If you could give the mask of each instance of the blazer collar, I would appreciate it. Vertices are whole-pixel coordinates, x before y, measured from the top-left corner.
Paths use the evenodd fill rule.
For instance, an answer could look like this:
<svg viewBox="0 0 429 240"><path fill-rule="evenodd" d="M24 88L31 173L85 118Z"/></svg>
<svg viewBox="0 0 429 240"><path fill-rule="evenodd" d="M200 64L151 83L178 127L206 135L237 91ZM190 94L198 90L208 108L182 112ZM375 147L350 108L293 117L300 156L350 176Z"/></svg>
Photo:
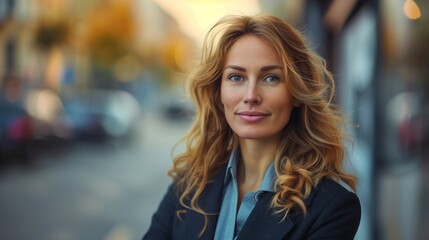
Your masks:
<svg viewBox="0 0 429 240"><path fill-rule="evenodd" d="M263 239L269 232L270 239L276 240L279 239L283 239L286 234L293 229L296 220L295 219L298 215L293 213L287 217L283 220L281 214L275 214L270 207L271 201L274 194L270 192L265 192L267 193L262 194L253 210L249 216L245 224L238 235L238 239Z"/></svg>
<svg viewBox="0 0 429 240"><path fill-rule="evenodd" d="M272 208L270 208L271 202L275 194L271 192L264 192L264 194L260 195L258 201L239 234L237 239L264 239L268 232L271 240L278 240L282 239L294 228L295 224L303 218L302 213L296 208L292 209L289 215L283 220L283 216L280 214L275 214ZM311 205L317 190L317 186L311 192L308 198L303 201L308 209ZM322 185L323 180L319 185Z"/></svg>

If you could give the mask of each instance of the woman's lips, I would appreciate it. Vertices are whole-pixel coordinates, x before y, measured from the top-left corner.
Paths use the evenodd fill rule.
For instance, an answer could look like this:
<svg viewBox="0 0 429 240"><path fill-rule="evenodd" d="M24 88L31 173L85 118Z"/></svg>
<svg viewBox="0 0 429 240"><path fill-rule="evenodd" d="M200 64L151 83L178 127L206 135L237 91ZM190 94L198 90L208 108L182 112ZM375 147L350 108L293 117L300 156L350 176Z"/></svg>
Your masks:
<svg viewBox="0 0 429 240"><path fill-rule="evenodd" d="M244 112L239 112L236 114L240 117L239 118L246 122L253 123L253 122L257 122L263 120L269 116L269 114L261 112L251 111L242 111Z"/></svg>

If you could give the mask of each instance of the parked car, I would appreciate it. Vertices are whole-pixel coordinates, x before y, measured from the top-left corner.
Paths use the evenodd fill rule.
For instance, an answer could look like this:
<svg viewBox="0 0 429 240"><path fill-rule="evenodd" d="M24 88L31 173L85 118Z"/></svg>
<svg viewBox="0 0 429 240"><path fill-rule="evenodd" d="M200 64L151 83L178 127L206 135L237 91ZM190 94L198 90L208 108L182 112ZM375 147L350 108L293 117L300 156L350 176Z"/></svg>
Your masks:
<svg viewBox="0 0 429 240"><path fill-rule="evenodd" d="M128 92L120 90L89 89L62 96L64 107L64 119L67 126L75 139L106 139L126 137L132 135L136 123L140 114L140 106L137 100Z"/></svg>
<svg viewBox="0 0 429 240"><path fill-rule="evenodd" d="M58 93L52 90L43 88L35 89L28 90L26 97L26 102L25 104L26 110L33 120L33 136L35 139L43 141L48 140L67 140L72 137L70 131L68 128L64 116L64 107L63 102Z"/></svg>
<svg viewBox="0 0 429 240"><path fill-rule="evenodd" d="M28 161L30 156L28 154L28 148L33 137L32 118L30 117L21 101L10 101L5 98L4 95L0 95L0 159L2 163L8 161L12 158L18 157L20 161Z"/></svg>
<svg viewBox="0 0 429 240"><path fill-rule="evenodd" d="M164 94L160 101L162 105L161 107L164 115L167 119L175 121L190 121L194 117L195 113L195 105L185 95L185 94L181 88L176 88Z"/></svg>

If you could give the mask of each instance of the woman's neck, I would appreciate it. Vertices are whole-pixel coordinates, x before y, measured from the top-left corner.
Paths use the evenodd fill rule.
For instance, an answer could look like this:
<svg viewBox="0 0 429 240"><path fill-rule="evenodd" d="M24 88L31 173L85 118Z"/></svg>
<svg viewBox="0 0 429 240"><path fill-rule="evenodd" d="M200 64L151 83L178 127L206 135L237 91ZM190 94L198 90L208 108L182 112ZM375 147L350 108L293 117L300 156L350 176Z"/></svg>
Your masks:
<svg viewBox="0 0 429 240"><path fill-rule="evenodd" d="M238 171L238 180L243 187L248 190L252 191L256 191L259 187L263 180L266 171L275 158L275 153L277 142L273 140L269 141L265 140L245 139L240 139L241 160L239 164Z"/></svg>

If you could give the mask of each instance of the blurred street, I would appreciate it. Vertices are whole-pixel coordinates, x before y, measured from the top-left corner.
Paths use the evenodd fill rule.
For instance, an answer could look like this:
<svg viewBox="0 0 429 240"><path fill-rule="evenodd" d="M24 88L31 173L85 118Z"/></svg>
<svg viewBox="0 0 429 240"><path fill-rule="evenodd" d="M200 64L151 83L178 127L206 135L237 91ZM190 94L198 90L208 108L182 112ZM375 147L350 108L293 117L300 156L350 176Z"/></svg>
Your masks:
<svg viewBox="0 0 429 240"><path fill-rule="evenodd" d="M81 143L64 146L52 146L37 152L30 166L15 165L7 166L7 171L3 168L0 174L0 239L42 239L47 240L98 239L115 240L140 239L149 226L151 216L155 210L170 180L165 173L171 165L171 148L188 128L189 123L182 121L170 121L155 114L147 114L142 117L134 140L129 142Z"/></svg>

